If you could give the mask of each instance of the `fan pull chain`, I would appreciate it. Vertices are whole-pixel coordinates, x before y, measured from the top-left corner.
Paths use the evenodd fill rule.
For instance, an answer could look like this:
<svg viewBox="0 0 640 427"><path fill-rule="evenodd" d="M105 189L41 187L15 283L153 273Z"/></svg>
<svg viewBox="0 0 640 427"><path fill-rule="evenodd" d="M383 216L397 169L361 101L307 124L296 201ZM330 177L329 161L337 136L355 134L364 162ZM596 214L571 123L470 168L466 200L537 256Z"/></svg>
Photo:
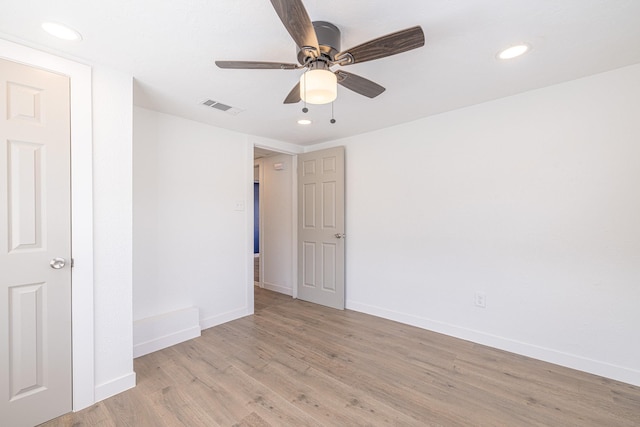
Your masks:
<svg viewBox="0 0 640 427"><path fill-rule="evenodd" d="M302 110L303 113L307 113L309 111L306 105L306 76L308 69L304 72L303 77L303 92L305 95L304 100L303 98L304 106Z"/></svg>
<svg viewBox="0 0 640 427"><path fill-rule="evenodd" d="M334 117L334 102L332 102L331 105L331 117L332 117L330 121L331 124L335 124L336 122L335 118Z"/></svg>

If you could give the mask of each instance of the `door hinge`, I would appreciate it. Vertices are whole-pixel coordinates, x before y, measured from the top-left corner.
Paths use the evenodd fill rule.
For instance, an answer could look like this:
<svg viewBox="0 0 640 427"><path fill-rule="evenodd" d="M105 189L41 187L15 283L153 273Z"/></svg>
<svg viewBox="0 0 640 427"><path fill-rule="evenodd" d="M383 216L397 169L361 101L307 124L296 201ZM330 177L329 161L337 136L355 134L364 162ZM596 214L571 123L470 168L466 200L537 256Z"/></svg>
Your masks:
<svg viewBox="0 0 640 427"><path fill-rule="evenodd" d="M71 268L75 267L74 266L74 258L71 258L70 265Z"/></svg>

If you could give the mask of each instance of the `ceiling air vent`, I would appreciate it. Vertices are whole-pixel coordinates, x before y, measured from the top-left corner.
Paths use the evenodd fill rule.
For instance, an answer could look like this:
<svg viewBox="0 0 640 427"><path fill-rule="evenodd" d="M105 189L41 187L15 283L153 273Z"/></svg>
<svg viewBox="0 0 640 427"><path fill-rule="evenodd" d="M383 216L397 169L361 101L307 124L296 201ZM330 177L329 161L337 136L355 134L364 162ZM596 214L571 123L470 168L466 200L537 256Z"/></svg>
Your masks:
<svg viewBox="0 0 640 427"><path fill-rule="evenodd" d="M215 109L226 112L233 115L236 115L243 111L243 110L224 104L220 102L208 99L201 102L202 105Z"/></svg>

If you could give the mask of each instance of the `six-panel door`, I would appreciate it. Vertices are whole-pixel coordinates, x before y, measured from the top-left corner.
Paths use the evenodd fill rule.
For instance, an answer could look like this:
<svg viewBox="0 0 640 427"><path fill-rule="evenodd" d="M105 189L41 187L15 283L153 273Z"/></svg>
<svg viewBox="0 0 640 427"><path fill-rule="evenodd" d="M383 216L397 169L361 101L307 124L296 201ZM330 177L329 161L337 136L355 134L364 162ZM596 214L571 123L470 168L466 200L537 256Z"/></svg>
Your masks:
<svg viewBox="0 0 640 427"><path fill-rule="evenodd" d="M71 301L70 158L70 134L69 79L64 76L0 59L0 420L2 425L33 426L72 410L71 369Z"/></svg>

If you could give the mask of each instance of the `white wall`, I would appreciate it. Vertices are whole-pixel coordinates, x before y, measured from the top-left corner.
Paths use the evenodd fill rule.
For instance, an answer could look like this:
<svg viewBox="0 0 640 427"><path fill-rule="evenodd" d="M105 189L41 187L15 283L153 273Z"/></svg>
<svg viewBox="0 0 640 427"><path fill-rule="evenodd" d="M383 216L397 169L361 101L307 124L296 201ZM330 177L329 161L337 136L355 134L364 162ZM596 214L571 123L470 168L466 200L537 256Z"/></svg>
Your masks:
<svg viewBox="0 0 640 427"><path fill-rule="evenodd" d="M253 203L253 169L252 148L244 135L134 106L134 287L133 298L134 318L135 322L149 321L173 312L194 307L199 310L200 328L207 328L252 313L253 305L252 247ZM177 331L157 330L157 340L166 335ZM239 211L238 203L245 207Z"/></svg>
<svg viewBox="0 0 640 427"><path fill-rule="evenodd" d="M629 67L428 118L419 121L314 147L345 145L347 156L347 307L635 384L640 386L640 305L640 65ZM486 293L486 309L474 307L474 292Z"/></svg>
<svg viewBox="0 0 640 427"><path fill-rule="evenodd" d="M294 177L296 172L295 157L287 154L281 154L268 157L259 160L260 165L261 216L262 237L261 246L261 261L264 274L261 278L263 285L267 289L289 295L293 295L294 250L295 246L294 235L297 218L294 209ZM284 169L276 170L273 164L282 164Z"/></svg>
<svg viewBox="0 0 640 427"><path fill-rule="evenodd" d="M94 257L94 272L95 364L96 402L136 385L132 357L132 168L132 76L99 66L94 66L93 71L93 131Z"/></svg>

